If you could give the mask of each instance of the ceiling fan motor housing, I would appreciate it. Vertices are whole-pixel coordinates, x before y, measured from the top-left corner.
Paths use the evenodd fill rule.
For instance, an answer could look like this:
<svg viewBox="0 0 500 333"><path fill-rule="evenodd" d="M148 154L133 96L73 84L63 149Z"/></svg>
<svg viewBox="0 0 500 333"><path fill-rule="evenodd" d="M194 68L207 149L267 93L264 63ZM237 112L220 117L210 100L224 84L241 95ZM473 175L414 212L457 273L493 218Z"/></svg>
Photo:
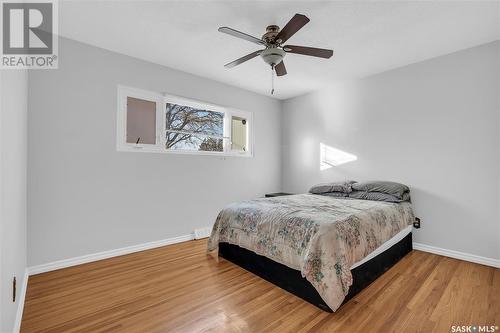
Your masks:
<svg viewBox="0 0 500 333"><path fill-rule="evenodd" d="M282 61L285 56L286 52L283 50L279 48L266 48L266 49L262 51L260 55L264 61L268 64L272 66L274 66L278 64Z"/></svg>
<svg viewBox="0 0 500 333"><path fill-rule="evenodd" d="M278 34L280 30L279 26L275 25L271 25L266 28L266 32L262 37L262 41L263 39L266 43L274 45L276 44L275 39L276 35Z"/></svg>

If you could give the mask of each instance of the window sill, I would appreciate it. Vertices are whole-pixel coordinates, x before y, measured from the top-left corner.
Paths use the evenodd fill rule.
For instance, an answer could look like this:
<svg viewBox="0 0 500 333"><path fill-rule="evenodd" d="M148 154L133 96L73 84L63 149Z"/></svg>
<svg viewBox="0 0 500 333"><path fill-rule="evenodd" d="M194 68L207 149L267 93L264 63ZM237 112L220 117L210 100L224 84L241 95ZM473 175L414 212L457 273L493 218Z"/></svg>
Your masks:
<svg viewBox="0 0 500 333"><path fill-rule="evenodd" d="M168 150L151 147L141 146L124 146L120 147L116 147L118 152L130 152L137 153L135 152L150 153L166 154L183 155L193 155L204 156L227 157L253 157L252 153L227 152L196 151L178 150Z"/></svg>

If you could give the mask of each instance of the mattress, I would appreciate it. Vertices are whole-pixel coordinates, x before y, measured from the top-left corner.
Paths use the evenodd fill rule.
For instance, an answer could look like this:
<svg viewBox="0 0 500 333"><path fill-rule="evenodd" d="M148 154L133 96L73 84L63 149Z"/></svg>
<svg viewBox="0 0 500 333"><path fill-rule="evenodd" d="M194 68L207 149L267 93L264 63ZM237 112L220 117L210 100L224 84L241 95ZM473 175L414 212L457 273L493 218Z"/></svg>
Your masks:
<svg viewBox="0 0 500 333"><path fill-rule="evenodd" d="M410 233L411 233L413 226L409 225L394 236L390 239L377 248L363 259L353 264L350 268L351 270L361 265L382 253L387 250L391 247L399 242L404 238Z"/></svg>
<svg viewBox="0 0 500 333"><path fill-rule="evenodd" d="M386 202L339 198L310 194L300 194L273 198L249 200L228 205L219 213L208 243L208 251L215 250L220 242L233 244L301 272L302 276L309 281L332 310L336 310L342 304L352 282L351 266L364 258L413 223L414 218L410 203L390 203Z"/></svg>

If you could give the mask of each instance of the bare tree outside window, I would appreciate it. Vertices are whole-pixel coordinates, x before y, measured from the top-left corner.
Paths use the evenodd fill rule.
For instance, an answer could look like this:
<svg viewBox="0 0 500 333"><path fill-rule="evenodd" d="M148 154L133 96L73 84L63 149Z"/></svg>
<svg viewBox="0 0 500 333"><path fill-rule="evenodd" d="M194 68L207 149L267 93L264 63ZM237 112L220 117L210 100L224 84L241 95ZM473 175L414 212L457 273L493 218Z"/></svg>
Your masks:
<svg viewBox="0 0 500 333"><path fill-rule="evenodd" d="M223 127L224 113L206 110L202 110L182 105L167 103L166 106L166 149L177 149L207 151L214 151L223 152Z"/></svg>
<svg viewBox="0 0 500 333"><path fill-rule="evenodd" d="M217 139L210 137L206 137L203 141L200 145L199 151L223 151L223 140L221 139Z"/></svg>

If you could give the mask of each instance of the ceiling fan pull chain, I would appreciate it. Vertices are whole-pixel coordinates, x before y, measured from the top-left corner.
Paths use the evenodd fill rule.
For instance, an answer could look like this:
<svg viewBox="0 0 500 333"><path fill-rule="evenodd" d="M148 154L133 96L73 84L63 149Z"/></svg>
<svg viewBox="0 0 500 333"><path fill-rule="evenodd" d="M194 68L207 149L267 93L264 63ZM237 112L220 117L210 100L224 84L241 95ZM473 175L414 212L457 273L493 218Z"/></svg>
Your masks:
<svg viewBox="0 0 500 333"><path fill-rule="evenodd" d="M272 83L271 95L275 94L274 93L274 65L271 65L271 74L272 78L271 82L272 80L271 84Z"/></svg>

